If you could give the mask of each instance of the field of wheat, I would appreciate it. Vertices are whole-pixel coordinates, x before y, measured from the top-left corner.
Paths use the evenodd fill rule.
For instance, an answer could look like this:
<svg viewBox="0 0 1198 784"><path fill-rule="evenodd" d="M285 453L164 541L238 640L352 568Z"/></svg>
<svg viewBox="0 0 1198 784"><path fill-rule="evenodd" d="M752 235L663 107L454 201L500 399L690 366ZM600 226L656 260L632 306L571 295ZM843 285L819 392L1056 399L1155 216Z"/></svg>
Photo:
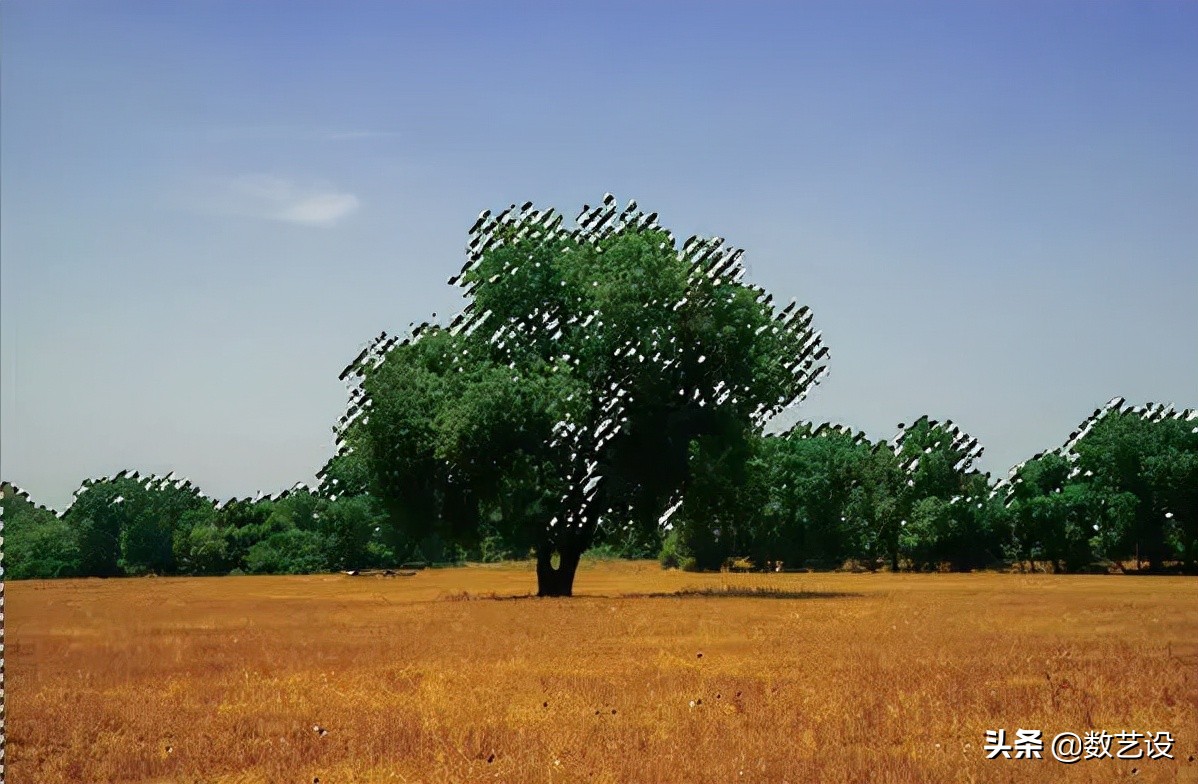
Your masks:
<svg viewBox="0 0 1198 784"><path fill-rule="evenodd" d="M1193 578L987 574L687 574L644 563L583 564L572 599L537 599L531 565L474 566L399 576L156 578L11 583L7 593L8 777L10 784L187 782L333 784L375 782L814 782L1198 781L1198 583ZM1011 741L1017 729L1040 729L1048 742L1059 732L1172 732L1174 759L1087 759L1071 765L1052 760L1047 741L1041 759L986 759L985 732L1002 728Z"/></svg>

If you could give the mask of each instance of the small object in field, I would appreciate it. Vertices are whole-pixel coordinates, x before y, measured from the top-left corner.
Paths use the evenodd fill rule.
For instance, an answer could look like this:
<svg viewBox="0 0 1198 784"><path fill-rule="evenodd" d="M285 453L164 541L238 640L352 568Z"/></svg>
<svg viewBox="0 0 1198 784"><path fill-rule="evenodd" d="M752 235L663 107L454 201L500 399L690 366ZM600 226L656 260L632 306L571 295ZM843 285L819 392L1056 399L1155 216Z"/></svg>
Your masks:
<svg viewBox="0 0 1198 784"><path fill-rule="evenodd" d="M348 576L356 576L359 574L358 570L347 570L349 571L344 571L343 573Z"/></svg>
<svg viewBox="0 0 1198 784"><path fill-rule="evenodd" d="M611 714L616 716L617 710L613 708L611 711Z"/></svg>
<svg viewBox="0 0 1198 784"><path fill-rule="evenodd" d="M697 654L697 658L701 659L703 656L703 654L700 650Z"/></svg>
<svg viewBox="0 0 1198 784"><path fill-rule="evenodd" d="M492 753L488 756L487 760L488 764L493 763L495 758L495 755L496 754Z"/></svg>
<svg viewBox="0 0 1198 784"><path fill-rule="evenodd" d="M549 703L547 701L543 702L543 708L547 708L549 707Z"/></svg>
<svg viewBox="0 0 1198 784"><path fill-rule="evenodd" d="M323 737L328 734L328 730L318 725L313 725L313 731L317 733L319 736Z"/></svg>

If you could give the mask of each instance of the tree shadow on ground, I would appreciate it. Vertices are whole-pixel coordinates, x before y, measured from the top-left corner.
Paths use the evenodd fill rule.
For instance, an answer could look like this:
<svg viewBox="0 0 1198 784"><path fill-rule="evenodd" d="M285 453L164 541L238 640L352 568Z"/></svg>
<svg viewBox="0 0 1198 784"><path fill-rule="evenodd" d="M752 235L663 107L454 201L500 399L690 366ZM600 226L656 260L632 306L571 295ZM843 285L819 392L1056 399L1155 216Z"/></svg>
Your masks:
<svg viewBox="0 0 1198 784"><path fill-rule="evenodd" d="M857 598L864 594L851 592L792 590L754 587L723 586L718 587L686 588L671 592L630 593L614 594L581 594L569 597L539 597L534 594L501 595L490 592L474 594L465 591L439 596L437 601L508 601L534 599L600 599L604 600L625 599L650 599L667 598L682 599L705 598L743 598L797 600Z"/></svg>
<svg viewBox="0 0 1198 784"><path fill-rule="evenodd" d="M863 594L853 592L806 590L791 590L765 587L739 586L724 586L718 587L687 588L672 592L659 592L639 594L626 594L624 598L750 598L803 600L810 599L849 598L862 596Z"/></svg>

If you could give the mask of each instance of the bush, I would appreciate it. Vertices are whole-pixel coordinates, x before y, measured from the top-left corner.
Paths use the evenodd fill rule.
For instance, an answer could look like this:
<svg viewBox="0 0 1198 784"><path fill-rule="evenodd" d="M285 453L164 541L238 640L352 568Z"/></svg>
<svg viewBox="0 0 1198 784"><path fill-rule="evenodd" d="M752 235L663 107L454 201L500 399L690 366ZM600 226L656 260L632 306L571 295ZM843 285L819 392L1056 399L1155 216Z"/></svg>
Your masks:
<svg viewBox="0 0 1198 784"><path fill-rule="evenodd" d="M675 528L669 532L663 541L659 556L659 560L663 569L676 568L682 568L682 563L690 554L682 542L679 530Z"/></svg>
<svg viewBox="0 0 1198 784"><path fill-rule="evenodd" d="M390 568L395 566L397 559L393 551L385 544L378 542L369 542L366 547L366 562L368 566L375 568Z"/></svg>
<svg viewBox="0 0 1198 784"><path fill-rule="evenodd" d="M743 557L729 557L724 562L722 566L722 570L733 572L749 572L755 570L755 566L751 559Z"/></svg>
<svg viewBox="0 0 1198 784"><path fill-rule="evenodd" d="M409 560L422 561L431 564L448 562L452 560L451 547L440 535L433 533L420 540L410 555Z"/></svg>
<svg viewBox="0 0 1198 784"><path fill-rule="evenodd" d="M511 552L503 538L493 526L485 525L480 528L481 537L478 550L481 562L486 563L495 563L511 558Z"/></svg>
<svg viewBox="0 0 1198 784"><path fill-rule="evenodd" d="M71 577L79 574L81 555L74 531L63 521L50 515L47 520L24 525L20 523L5 527L5 576L11 579Z"/></svg>
<svg viewBox="0 0 1198 784"><path fill-rule="evenodd" d="M193 574L217 574L226 572L230 565L228 541L224 530L212 524L201 524L193 528L187 533L182 549L181 565L186 572Z"/></svg>
<svg viewBox="0 0 1198 784"><path fill-rule="evenodd" d="M624 557L623 553L616 547L610 544L601 544L585 551L582 555L582 559L593 560L617 560Z"/></svg>
<svg viewBox="0 0 1198 784"><path fill-rule="evenodd" d="M314 573L329 570L326 538L315 532L297 529L271 534L267 539L251 546L244 560L246 571L258 574L301 574Z"/></svg>

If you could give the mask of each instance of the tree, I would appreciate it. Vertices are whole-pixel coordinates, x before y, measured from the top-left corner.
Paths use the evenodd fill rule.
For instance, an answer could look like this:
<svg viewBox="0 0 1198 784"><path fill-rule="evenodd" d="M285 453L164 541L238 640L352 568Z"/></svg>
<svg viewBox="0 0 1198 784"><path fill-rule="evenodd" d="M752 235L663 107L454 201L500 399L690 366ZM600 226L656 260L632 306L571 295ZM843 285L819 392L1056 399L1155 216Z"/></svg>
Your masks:
<svg viewBox="0 0 1198 784"><path fill-rule="evenodd" d="M100 480L93 482L86 482L76 491L75 499L64 515L64 519L75 532L80 551L80 574L90 576L108 577L121 574L120 559L120 537L123 515L119 505L123 500L122 489L130 490L133 483L108 480Z"/></svg>
<svg viewBox="0 0 1198 784"><path fill-rule="evenodd" d="M1149 405L1132 409L1117 398L1090 418L1075 441L1062 450L1075 464L1078 478L1106 500L1101 539L1108 557L1119 559L1131 557L1148 561L1150 569L1160 570L1167 558L1178 557L1193 563L1193 551L1198 518L1196 513L1198 446L1198 411L1177 411L1170 407Z"/></svg>
<svg viewBox="0 0 1198 784"><path fill-rule="evenodd" d="M536 549L539 595L570 595L579 558L600 529L655 531L680 501L688 479L691 444L706 435L743 428L758 432L769 416L803 395L822 374L827 351L811 328L809 309L775 311L766 291L740 283L742 251L724 248L722 240L691 239L678 250L673 237L632 204L620 213L610 195L598 209L584 208L577 230L566 231L556 211L511 210L494 217L485 212L472 231L470 257L459 278L472 302L448 329L424 326L402 344L383 335L343 373L360 381L341 430L346 451L361 454L370 466L371 488L410 528L437 527L458 541L477 538L483 508L501 506L499 488L516 484L524 489L510 520Z"/></svg>
<svg viewBox="0 0 1198 784"><path fill-rule="evenodd" d="M63 518L77 533L81 554L81 572L86 575L109 576L150 572L166 574L176 571L175 528L186 513L210 504L192 484L172 477L146 476L124 471L113 477L84 481Z"/></svg>
<svg viewBox="0 0 1198 784"><path fill-rule="evenodd" d="M212 504L190 483L169 478L147 477L132 494L126 497L121 509L128 514L121 529L121 566L128 575L145 573L170 574L178 571L173 546L175 529L184 524L183 518L190 512L208 509Z"/></svg>
<svg viewBox="0 0 1198 784"><path fill-rule="evenodd" d="M4 481L0 486L0 519L3 523L4 576L10 579L66 577L78 574L80 566L80 551L74 531L50 510L32 502L24 491Z"/></svg>
<svg viewBox="0 0 1198 784"><path fill-rule="evenodd" d="M846 559L860 554L865 536L851 506L854 489L863 476L865 462L870 459L871 445L864 435L839 426L823 425L815 427L804 422L781 435L763 439L768 501L761 517L773 543L766 559L796 565L804 562L827 566L839 566Z"/></svg>
<svg viewBox="0 0 1198 784"><path fill-rule="evenodd" d="M1168 557L1179 557L1192 567L1198 520L1198 432L1198 412L1151 404L1132 409L1117 397L1088 417L1061 447L1016 466L1004 491L1013 515L1017 556L1027 560L1046 559L1059 568L1076 568L1096 552L1113 560L1147 560L1151 569L1161 569Z"/></svg>
<svg viewBox="0 0 1198 784"><path fill-rule="evenodd" d="M1169 521L1167 536L1174 553L1186 564L1188 570L1192 572L1198 569L1198 444L1197 427L1191 427L1188 434L1181 434L1176 440L1185 444L1170 446L1158 454L1146 458L1143 466L1149 481L1158 495L1162 507L1168 510L1165 515Z"/></svg>
<svg viewBox="0 0 1198 784"><path fill-rule="evenodd" d="M329 570L327 539L315 531L290 528L282 531L277 531L250 546L244 559L247 572L258 574L308 574Z"/></svg>
<svg viewBox="0 0 1198 784"><path fill-rule="evenodd" d="M899 568L900 555L905 555L920 566L937 565L944 561L960 569L978 557L969 538L980 517L961 502L986 484L986 479L971 468L983 450L979 443L950 421L939 422L924 415L909 426L900 424L898 434L890 444L893 461L880 448L866 473L866 482L880 506L868 516L879 528L873 539L890 561L892 571Z"/></svg>
<svg viewBox="0 0 1198 784"><path fill-rule="evenodd" d="M353 569L372 565L369 547L376 531L386 522L386 517L373 498L367 495L338 497L335 501L326 502L317 514L319 518L319 529L325 540L327 563L334 569Z"/></svg>
<svg viewBox="0 0 1198 784"><path fill-rule="evenodd" d="M872 570L881 562L888 560L892 571L898 571L903 517L901 510L905 488L905 475L895 452L884 444L874 445L858 467L858 474L850 489L846 507L846 517L853 521L853 527L857 531L858 551Z"/></svg>
<svg viewBox="0 0 1198 784"><path fill-rule="evenodd" d="M265 540L274 534L292 530L295 525L288 515L275 515L275 500L269 497L260 497L256 499L231 499L217 508L216 525L222 529L228 542L227 553L230 562L236 566L244 565L250 549L256 544Z"/></svg>
<svg viewBox="0 0 1198 784"><path fill-rule="evenodd" d="M677 536L671 547L677 554L693 560L693 569L718 570L732 556L745 556L762 565L777 547L774 518L767 516L768 456L771 444L765 439L743 429L729 431L706 434L691 442L689 462L690 475L683 504L670 523Z"/></svg>
<svg viewBox="0 0 1198 784"><path fill-rule="evenodd" d="M180 563L185 571L190 574L202 575L225 574L233 567L229 554L229 543L225 531L210 522L196 524L188 530L185 538Z"/></svg>

